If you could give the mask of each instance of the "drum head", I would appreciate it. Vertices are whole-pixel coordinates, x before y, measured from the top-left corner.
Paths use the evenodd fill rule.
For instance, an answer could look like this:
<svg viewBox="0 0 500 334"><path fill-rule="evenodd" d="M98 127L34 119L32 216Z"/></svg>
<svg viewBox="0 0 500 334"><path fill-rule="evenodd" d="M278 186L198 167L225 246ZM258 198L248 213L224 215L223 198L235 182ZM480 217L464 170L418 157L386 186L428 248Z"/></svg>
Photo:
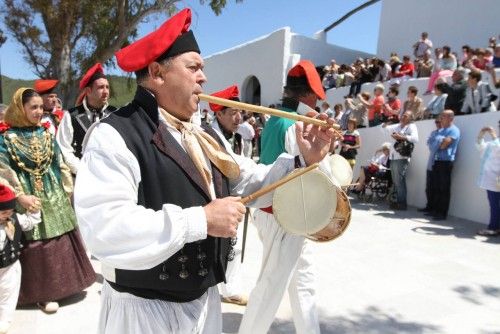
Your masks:
<svg viewBox="0 0 500 334"><path fill-rule="evenodd" d="M288 182L276 189L273 196L273 214L280 225L288 232L305 236L313 234L323 229L335 215L337 203L337 195L336 188L332 181L322 172L316 169L307 173Z"/></svg>
<svg viewBox="0 0 500 334"><path fill-rule="evenodd" d="M353 171L348 161L343 157L337 154L329 156L332 175L338 182L342 187L350 185L352 183L353 175Z"/></svg>

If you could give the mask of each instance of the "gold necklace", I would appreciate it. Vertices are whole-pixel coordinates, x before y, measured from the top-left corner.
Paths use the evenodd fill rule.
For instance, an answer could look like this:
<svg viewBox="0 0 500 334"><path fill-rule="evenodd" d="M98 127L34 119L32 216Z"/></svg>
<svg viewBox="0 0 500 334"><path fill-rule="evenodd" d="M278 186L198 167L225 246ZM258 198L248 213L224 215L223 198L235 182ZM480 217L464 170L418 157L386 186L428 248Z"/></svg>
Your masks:
<svg viewBox="0 0 500 334"><path fill-rule="evenodd" d="M5 135L5 142L10 155L18 167L34 176L34 188L36 193L43 192L43 176L48 170L52 162L54 147L54 141L50 133L46 129L41 137L33 131L30 137L27 137L23 135L20 136L15 133L9 133ZM33 168L28 167L22 160L22 155L36 166Z"/></svg>

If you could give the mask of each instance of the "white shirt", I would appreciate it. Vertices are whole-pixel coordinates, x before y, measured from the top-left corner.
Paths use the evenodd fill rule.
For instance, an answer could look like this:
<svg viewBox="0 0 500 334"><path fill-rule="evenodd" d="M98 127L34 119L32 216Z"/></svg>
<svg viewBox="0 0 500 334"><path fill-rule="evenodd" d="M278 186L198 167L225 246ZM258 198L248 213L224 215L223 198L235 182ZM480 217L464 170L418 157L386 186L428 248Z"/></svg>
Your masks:
<svg viewBox="0 0 500 334"><path fill-rule="evenodd" d="M252 125L251 125L246 121L239 125L237 132L236 130L236 132L241 135L243 140L251 140L253 139L255 135L255 131Z"/></svg>
<svg viewBox="0 0 500 334"><path fill-rule="evenodd" d="M413 123L411 123L406 126L402 127L400 122L399 124L392 124L382 128L390 135L393 133L398 133L405 136L407 140L415 144L419 141L417 126ZM394 148L393 144L390 149L390 160L409 159L408 157L401 156ZM391 137L392 142L395 143L396 141Z"/></svg>
<svg viewBox="0 0 500 334"><path fill-rule="evenodd" d="M72 145L73 141L74 131L72 123L71 116L70 112L65 112L63 117L59 125L58 130L56 134L56 140L60 148L65 162L70 169L72 174L77 174L80 159L75 155L75 151ZM87 108L86 96L82 102L86 115L91 122L93 118L92 112ZM104 111L103 118L107 117L110 113L106 111L108 104L105 104L102 108Z"/></svg>
<svg viewBox="0 0 500 334"><path fill-rule="evenodd" d="M480 169L478 181L478 184L480 188L496 192L500 192L500 138L495 138L497 139L486 142L483 138L477 146L477 147L480 152L481 156Z"/></svg>
<svg viewBox="0 0 500 334"><path fill-rule="evenodd" d="M16 213L18 221L22 231L28 231L34 228L34 226L41 222L41 212L39 211L32 213L27 211L27 213L25 214ZM7 234L5 230L7 224L0 224L0 250L4 250L7 240Z"/></svg>
<svg viewBox="0 0 500 334"><path fill-rule="evenodd" d="M160 264L177 252L187 243L205 239L207 235L207 224L204 210L202 206L183 209L176 205L165 203L161 210L156 211L137 204L138 189L141 178L141 168L136 158L126 146L125 141L113 127L104 123L96 123L87 134L85 152L81 162L75 186L75 208L81 232L87 246L103 265L103 276L108 280L114 281L114 268L133 270L145 270ZM240 167L240 177L230 181L231 194L241 196L248 195L281 178L294 169L294 158L283 153L273 165L258 165L252 160L229 153ZM259 198L249 205L257 207L266 207L272 204L272 192ZM175 140L181 144L181 133L173 127L167 127Z"/></svg>

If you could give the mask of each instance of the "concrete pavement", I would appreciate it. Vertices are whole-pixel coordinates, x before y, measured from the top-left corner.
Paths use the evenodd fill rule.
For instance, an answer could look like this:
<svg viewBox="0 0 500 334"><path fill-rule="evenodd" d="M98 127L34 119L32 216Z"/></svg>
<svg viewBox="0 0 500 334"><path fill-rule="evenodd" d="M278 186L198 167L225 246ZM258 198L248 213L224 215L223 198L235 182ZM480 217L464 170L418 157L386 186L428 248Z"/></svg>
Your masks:
<svg viewBox="0 0 500 334"><path fill-rule="evenodd" d="M446 221L432 222L413 208L408 211L393 213L384 203L368 204L353 201L353 213L351 225L344 235L337 240L324 244L314 244L316 255L318 304L322 333L470 333L487 334L500 333L500 238L488 238L475 236L476 230L485 226L451 217ZM47 315L35 308L17 309L10 333L51 334L65 333L78 334L94 333L97 324L102 276L99 281L80 295L62 302L60 310L56 314ZM249 229L248 245L243 266L244 287L250 292L257 278L260 261L261 247L255 230L252 225ZM295 333L288 297L284 296L270 333ZM245 308L233 305L223 304L224 333L236 333ZM96 271L100 271L99 262L93 261Z"/></svg>

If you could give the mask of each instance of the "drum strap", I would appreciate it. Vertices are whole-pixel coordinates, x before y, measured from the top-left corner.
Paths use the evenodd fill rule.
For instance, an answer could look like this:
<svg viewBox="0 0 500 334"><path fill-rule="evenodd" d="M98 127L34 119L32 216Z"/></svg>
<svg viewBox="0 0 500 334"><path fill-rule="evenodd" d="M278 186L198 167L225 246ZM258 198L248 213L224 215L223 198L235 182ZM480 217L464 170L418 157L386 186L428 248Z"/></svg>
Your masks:
<svg viewBox="0 0 500 334"><path fill-rule="evenodd" d="M271 206L263 208L261 208L259 209L267 213L272 214L273 214L273 207Z"/></svg>

